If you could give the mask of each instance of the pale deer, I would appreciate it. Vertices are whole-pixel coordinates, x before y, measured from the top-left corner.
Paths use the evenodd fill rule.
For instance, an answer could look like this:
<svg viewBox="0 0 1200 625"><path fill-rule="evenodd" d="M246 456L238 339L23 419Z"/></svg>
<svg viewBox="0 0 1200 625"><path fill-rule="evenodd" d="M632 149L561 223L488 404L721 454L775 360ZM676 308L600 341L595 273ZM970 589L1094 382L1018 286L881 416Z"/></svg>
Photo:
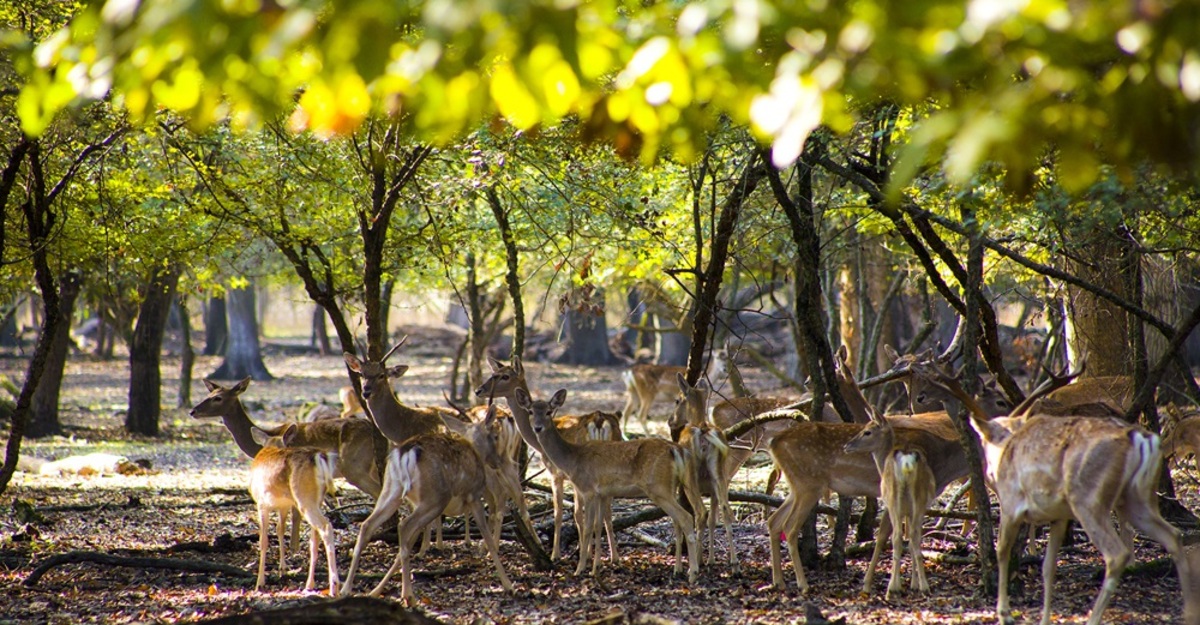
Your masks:
<svg viewBox="0 0 1200 625"><path fill-rule="evenodd" d="M256 505L259 523L260 547L256 592L264 586L270 515L271 511L278 512L277 532L279 541L280 557L279 568L281 577L286 570L284 536L285 515L290 511L298 510L311 527L308 576L304 590L312 590L315 586L315 571L318 554L318 536L324 545L329 575L329 596L336 595L339 583L336 562L336 535L331 524L321 511L321 504L325 494L332 491L337 453L308 447L292 447L298 435L298 426L289 423L280 434L273 436L257 428L251 428L252 437L262 446L251 463L250 493Z"/></svg>
<svg viewBox="0 0 1200 625"><path fill-rule="evenodd" d="M997 550L1000 586L996 612L1001 623L1011 622L1008 592L1009 557L1019 528L1023 523L1051 525L1043 562L1044 595L1041 624L1050 624L1057 553L1062 543L1068 520L1077 520L1102 554L1106 564L1104 581L1088 618L1089 625L1099 625L1104 610L1115 594L1122 574L1132 554L1132 528L1137 528L1168 551L1175 561L1184 599L1185 622L1200 625L1200 597L1192 593L1191 569L1183 551L1180 532L1161 517L1158 510L1156 489L1161 461L1160 437L1138 426L1115 419L1035 415L990 419L952 376L931 366L927 375L960 400L969 410L971 424L983 441L987 479L1000 500L1001 512ZM1116 513L1122 531L1115 529L1109 515Z"/></svg>
<svg viewBox="0 0 1200 625"><path fill-rule="evenodd" d="M650 364L637 364L621 374L626 388L627 400L621 412L624 419L624 427L628 428L628 420L631 413L636 412L643 431L648 433L650 408L659 396L674 397L677 392L675 376L682 373L686 376L687 368L682 366ZM712 350L704 377L713 384L727 372L729 355L726 348Z"/></svg>
<svg viewBox="0 0 1200 625"><path fill-rule="evenodd" d="M378 497L381 486L381 467L377 464L374 449L377 433L371 423L360 419L328 419L299 424L293 439L295 446L310 447L337 453L337 474L374 499ZM255 440L252 431L255 427L240 399L240 395L247 390L251 380L248 376L231 387L225 387L210 380L203 380L210 393L189 412L193 418L220 418L240 449L250 458L255 457L263 446ZM298 509L292 511L291 546L297 548L300 516ZM268 435L279 436L286 425L273 428L262 428Z"/></svg>
<svg viewBox="0 0 1200 625"><path fill-rule="evenodd" d="M713 564L715 548L716 520L719 512L723 522L728 544L730 566L735 572L740 570L732 527L733 517L728 498L728 490L732 475L726 462L729 451L729 444L722 431L709 424L707 416L709 398L711 391L707 382L701 378L695 385L689 384L683 374L676 374L680 395L670 422L672 432L678 431L677 443L688 451L693 480L699 490L699 494L710 498L710 509L706 533L709 565ZM698 529L702 527L704 514L701 507L695 511Z"/></svg>
<svg viewBox="0 0 1200 625"><path fill-rule="evenodd" d="M509 366L489 357L492 374L475 392L479 398L503 397L508 404L519 434L529 447L539 452L551 477L552 496L554 511L554 529L551 559L558 560L561 556L561 538L564 509L564 498L566 475L546 456L533 430L528 413L516 402L516 389L521 388L528 392L523 364L518 357L514 357ZM564 439L577 444L587 440L623 440L618 414L596 411L582 415L568 415L555 418L556 427ZM617 556L615 536L610 528L606 528L611 558L615 560ZM580 519L578 513L575 518L578 527Z"/></svg>
<svg viewBox="0 0 1200 625"><path fill-rule="evenodd" d="M862 424L796 421L793 426L773 439L769 447L771 456L789 484L790 492L782 504L767 520L771 552L773 585L778 589L785 586L781 563L781 539L786 539L798 588L803 593L809 590L794 537L820 498L829 490L848 497L880 497L880 474L871 455L864 452L850 453L845 450L846 444L863 430ZM945 413L887 418L893 427L897 444L923 450L935 479L935 496L948 484L966 476L968 466L955 429Z"/></svg>
<svg viewBox="0 0 1200 625"><path fill-rule="evenodd" d="M1122 416L1131 408L1133 398L1137 390L1130 376L1097 376L1095 377L1081 378L1049 394L1033 405L1030 409L1031 414L1037 414L1063 416Z"/></svg>
<svg viewBox="0 0 1200 625"><path fill-rule="evenodd" d="M366 417L366 412L356 391L353 386L347 385L339 388L339 398L342 408L340 415L342 417Z"/></svg>
<svg viewBox="0 0 1200 625"><path fill-rule="evenodd" d="M401 599L411 605L417 601L412 586L410 555L419 532L443 514L457 515L469 510L481 530L487 549L503 588L511 592L512 587L499 556L499 548L483 504L487 480L483 463L474 447L457 433L431 432L414 436L389 449L382 491L373 511L361 525L342 593L349 594L359 565L362 550L380 524L398 510L403 501L408 500L415 509L399 525L399 551L393 563L377 586L369 594L379 596L391 576L400 568L402 573Z"/></svg>
<svg viewBox="0 0 1200 625"><path fill-rule="evenodd" d="M937 495L937 484L924 449L919 445L906 445L898 442L892 423L871 411L872 421L843 447L847 453L867 452L871 454L880 475L880 491L885 504L884 519L881 523L874 550L864 581L863 592L870 593L873 583L874 574L890 526L893 549L891 575L886 593L889 600L902 588L900 564L906 534L912 561L910 589L919 592L929 591L921 548L924 519L928 508Z"/></svg>
<svg viewBox="0 0 1200 625"><path fill-rule="evenodd" d="M580 559L575 574L582 575L590 558L593 576L599 572L599 536L601 524L611 532L611 499L618 497L647 497L670 516L675 528L675 574L682 572L682 537L687 543L689 582L695 582L698 576L699 558L695 518L675 499L681 485L694 509L701 508L697 490L691 479L685 450L671 442L657 438L644 438L628 441L588 441L573 443L564 439L554 425L553 414L565 401L567 390L559 389L549 401L533 400L525 388L515 390L517 404L529 417L532 427L549 461L564 471L575 487L577 506L582 512L580 539Z"/></svg>

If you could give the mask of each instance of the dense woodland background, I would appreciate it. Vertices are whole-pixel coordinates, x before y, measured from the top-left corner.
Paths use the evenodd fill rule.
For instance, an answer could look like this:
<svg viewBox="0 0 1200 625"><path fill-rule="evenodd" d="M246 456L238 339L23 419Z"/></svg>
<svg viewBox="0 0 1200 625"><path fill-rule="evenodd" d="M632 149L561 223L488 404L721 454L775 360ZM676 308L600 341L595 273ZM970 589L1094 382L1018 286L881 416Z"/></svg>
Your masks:
<svg viewBox="0 0 1200 625"><path fill-rule="evenodd" d="M860 380L887 370L884 344L904 353L945 349L960 331L964 372L990 375L1015 403L1050 370L1087 362L1084 376L1129 375L1140 390L1124 418L1161 432L1160 405L1194 406L1200 396L1192 371L1200 354L1200 276L1196 174L1200 143L1200 11L1187 2L996 5L984 2L729 3L489 2L105 3L15 0L0 5L0 339L5 377L0 399L6 442L0 489L6 503L22 496L14 475L25 446L61 436L114 437L152 445L177 439L172 411L199 401L196 379L293 378L297 370L272 363L270 349L332 358L345 351L380 358L408 327L434 328L446 357L439 390L468 403L490 355L613 373L638 359L687 366L694 382L714 346L730 345L752 382L727 393L814 392L813 413L826 401L842 406L833 382L833 348L846 344ZM127 378L104 377L106 425L77 423L78 406L63 401L82 362ZM1178 503L1176 475L1166 471L1160 488L1169 520L1193 527L1195 506ZM880 407L903 407L901 392L888 385L870 392ZM994 579L976 567L981 593L994 593ZM985 554L993 541L986 534L972 545Z"/></svg>

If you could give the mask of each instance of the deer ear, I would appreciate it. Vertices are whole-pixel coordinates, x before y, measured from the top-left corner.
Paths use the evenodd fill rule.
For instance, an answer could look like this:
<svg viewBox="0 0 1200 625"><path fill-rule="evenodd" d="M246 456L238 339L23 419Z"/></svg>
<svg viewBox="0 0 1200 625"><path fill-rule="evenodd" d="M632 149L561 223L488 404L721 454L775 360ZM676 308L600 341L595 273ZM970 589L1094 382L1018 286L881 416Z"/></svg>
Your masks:
<svg viewBox="0 0 1200 625"><path fill-rule="evenodd" d="M887 357L892 360L895 361L899 360L900 356L890 344L884 343L884 352Z"/></svg>
<svg viewBox="0 0 1200 625"><path fill-rule="evenodd" d="M251 381L251 377L246 377L233 386L230 390L239 395L247 389Z"/></svg>
<svg viewBox="0 0 1200 625"><path fill-rule="evenodd" d="M285 427L281 435L284 445L290 447L293 441L299 432L298 426L294 423L288 423Z"/></svg>
<svg viewBox="0 0 1200 625"><path fill-rule="evenodd" d="M549 403L552 410L556 410L564 404L567 394L567 390L565 389L559 389L552 397Z"/></svg>
<svg viewBox="0 0 1200 625"><path fill-rule="evenodd" d="M265 446L270 437L270 435L257 427L252 426L251 431L252 437L255 442L261 446Z"/></svg>
<svg viewBox="0 0 1200 625"><path fill-rule="evenodd" d="M528 412L531 407L532 399L528 391L520 386L515 389L514 395L518 406L524 409Z"/></svg>
<svg viewBox="0 0 1200 625"><path fill-rule="evenodd" d="M524 370L522 361L519 355L514 354L512 358L512 367L516 373L519 377L524 375Z"/></svg>
<svg viewBox="0 0 1200 625"><path fill-rule="evenodd" d="M203 379L203 382L210 393L211 392L224 388L220 384L208 379Z"/></svg>
<svg viewBox="0 0 1200 625"><path fill-rule="evenodd" d="M355 355L344 351L343 358L348 368L355 373L361 373L361 362Z"/></svg>
<svg viewBox="0 0 1200 625"><path fill-rule="evenodd" d="M685 377L682 373L677 372L676 376L678 385L681 391L686 394L690 389Z"/></svg>
<svg viewBox="0 0 1200 625"><path fill-rule="evenodd" d="M390 378L398 378L404 375L407 371L409 369L409 365L396 365L387 369L387 373Z"/></svg>
<svg viewBox="0 0 1200 625"><path fill-rule="evenodd" d="M849 352L848 348L845 344L841 344L838 348L836 355L837 360L843 364L848 363L849 357ZM889 348L885 344L885 349Z"/></svg>
<svg viewBox="0 0 1200 625"><path fill-rule="evenodd" d="M495 372L503 366L501 362L495 358L489 355L487 357L487 361L492 371Z"/></svg>
<svg viewBox="0 0 1200 625"><path fill-rule="evenodd" d="M496 404L488 404L486 410L485 417L483 421L486 424L490 424L496 421L497 418L496 413Z"/></svg>

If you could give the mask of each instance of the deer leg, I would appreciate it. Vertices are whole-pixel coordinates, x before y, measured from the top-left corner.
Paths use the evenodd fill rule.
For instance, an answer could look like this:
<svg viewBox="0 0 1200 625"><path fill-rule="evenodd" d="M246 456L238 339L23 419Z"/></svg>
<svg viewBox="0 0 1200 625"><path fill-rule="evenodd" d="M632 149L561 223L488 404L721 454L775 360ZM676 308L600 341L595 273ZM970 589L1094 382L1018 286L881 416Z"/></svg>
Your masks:
<svg viewBox="0 0 1200 625"><path fill-rule="evenodd" d="M792 522L790 518L795 507L795 493L791 493L785 499L781 506L768 516L767 521L770 548L772 572L772 586L777 589L784 589L786 585L783 578L781 562L781 540L789 540L787 533L792 530ZM807 587L802 567L797 567L797 573L798 583L802 592L806 591Z"/></svg>
<svg viewBox="0 0 1200 625"><path fill-rule="evenodd" d="M612 497L606 497L604 501L604 507L599 512L603 521L603 529L607 537L607 541L610 552L610 564L616 566L619 562L619 557L614 525L613 526ZM599 559L600 539L599 528L597 528L596 543L597 554L595 558Z"/></svg>
<svg viewBox="0 0 1200 625"><path fill-rule="evenodd" d="M890 510L885 507L877 532L872 556L865 575L862 592L869 595L873 586L874 575L883 550L892 531L892 516Z"/></svg>
<svg viewBox="0 0 1200 625"><path fill-rule="evenodd" d="M929 592L930 588L927 580L925 567L921 548L923 535L923 527L926 505L922 504L914 509L913 521L909 528L909 540L913 570L911 577L911 590L921 593Z"/></svg>
<svg viewBox="0 0 1200 625"><path fill-rule="evenodd" d="M288 543L290 552L298 552L299 546L300 527L301 521L301 514L297 506L291 509L291 526L290 539ZM280 537L282 540L282 533Z"/></svg>
<svg viewBox="0 0 1200 625"><path fill-rule="evenodd" d="M258 572L255 590L258 591L264 586L265 578L265 569L267 553L269 546L269 510L260 507L259 512L259 518L260 548Z"/></svg>
<svg viewBox="0 0 1200 625"><path fill-rule="evenodd" d="M508 592L513 591L512 583L507 575L499 556L499 545L489 528L489 520L486 515L482 502L473 497L471 507L477 524L480 528L485 544L503 588Z"/></svg>
<svg viewBox="0 0 1200 625"><path fill-rule="evenodd" d="M592 505L598 506L600 502L586 499L577 489L575 494L574 517L578 532L579 552L579 560L574 575L581 576L586 568L590 557L593 544L592 536L593 526L591 521Z"/></svg>
<svg viewBox="0 0 1200 625"><path fill-rule="evenodd" d="M1105 577L1100 591L1094 603L1087 625L1100 625L1103 612L1115 594L1125 567L1130 557L1129 550L1105 513L1104 515L1080 514L1078 520L1080 524L1104 557L1105 563ZM1112 507L1105 507L1106 512Z"/></svg>
<svg viewBox="0 0 1200 625"><path fill-rule="evenodd" d="M278 515L276 526L276 533L278 541L279 555L279 570L282 581L283 575L287 572L286 558L288 550L288 545L285 538L286 534L287 520L288 515L281 510ZM293 547L298 549L298 543L293 543Z"/></svg>
<svg viewBox="0 0 1200 625"><path fill-rule="evenodd" d="M342 588L342 595L348 595L353 590L353 581L360 562L361 553L374 532L383 522L398 511L403 502L399 480L389 472L385 474L384 483L379 496L371 513L361 525L355 545L349 570Z"/></svg>
<svg viewBox="0 0 1200 625"><path fill-rule="evenodd" d="M1047 543L1043 559L1042 573L1044 590L1043 605L1041 620L1042 625L1047 625L1051 622L1052 602L1057 565L1057 554L1061 548L1067 528L1067 520L1060 520L1051 524L1047 538Z"/></svg>
<svg viewBox="0 0 1200 625"><path fill-rule="evenodd" d="M556 562L561 556L561 534L562 530L565 478L562 473L557 471L552 474L551 482L554 516L554 532L551 559ZM575 501L575 520L580 539L583 539L582 528L580 521L580 499L576 492Z"/></svg>
<svg viewBox="0 0 1200 625"><path fill-rule="evenodd" d="M595 509L591 516L590 523L592 530L588 540L592 543L591 551L592 557L592 576L595 577L599 574L602 556L601 551L601 531L612 527L611 510L611 498L603 497L588 503L590 508ZM611 564L615 567L618 563L614 560Z"/></svg>
<svg viewBox="0 0 1200 625"><path fill-rule="evenodd" d="M688 557L688 583L695 583L698 577L700 557L695 519L674 497L674 487L670 493L655 497L655 503L667 513L674 521L679 531L683 532L687 542ZM677 568L681 564L679 554L677 552L676 563Z"/></svg>
<svg viewBox="0 0 1200 625"><path fill-rule="evenodd" d="M904 522L903 517L895 517L893 521L893 525L891 533L892 549L892 559L891 572L885 596L888 600L892 600L896 594L902 590L901 563L904 545ZM891 508L900 511L894 506L888 506Z"/></svg>
<svg viewBox="0 0 1200 625"><path fill-rule="evenodd" d="M401 568L402 578L401 602L415 603L415 596L412 590L410 555L413 544L419 533L431 523L438 519L447 502L441 497L437 503L425 501L418 505L411 515L402 522L398 530L399 538L399 551L395 559L379 583L369 594L373 596L380 596L386 584L395 573L397 568Z"/></svg>
<svg viewBox="0 0 1200 625"><path fill-rule="evenodd" d="M1009 564L1011 552L1016 539L1021 521L1010 517L1002 508L997 549L999 585L997 603L997 616L1001 625L1013 622L1010 610L1008 591L1009 577Z"/></svg>

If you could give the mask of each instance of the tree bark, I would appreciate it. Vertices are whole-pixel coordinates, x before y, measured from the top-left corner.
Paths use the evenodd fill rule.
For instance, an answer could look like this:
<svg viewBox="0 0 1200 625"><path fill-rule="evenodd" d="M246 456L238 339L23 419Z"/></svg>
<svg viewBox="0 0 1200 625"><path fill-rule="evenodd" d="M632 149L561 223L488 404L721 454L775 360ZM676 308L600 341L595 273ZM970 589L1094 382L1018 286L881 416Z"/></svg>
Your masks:
<svg viewBox="0 0 1200 625"><path fill-rule="evenodd" d="M603 310L578 309L570 308L563 312L562 317L564 341L568 347L556 361L560 364L571 364L595 366L605 366L619 364L620 360L613 354L608 341L607 323ZM596 299L603 302L603 296L598 294Z"/></svg>
<svg viewBox="0 0 1200 625"><path fill-rule="evenodd" d="M76 273L71 272L64 275L59 283L60 316L64 320L58 326L52 340L52 344L45 368L32 401L32 410L26 432L28 438L37 438L61 434L62 430L58 415L60 391L70 344L70 321L82 285L80 276Z"/></svg>
<svg viewBox="0 0 1200 625"><path fill-rule="evenodd" d="M519 263L519 253L507 214L496 193L494 188L490 187L487 191L488 202L498 225L505 251L506 267L505 281L513 307L514 321L512 355L523 355L525 340L525 318L520 284Z"/></svg>
<svg viewBox="0 0 1200 625"><path fill-rule="evenodd" d="M209 298L205 316L205 346L201 354L208 356L224 354L228 338L228 326L226 308L226 300L224 296L216 296Z"/></svg>
<svg viewBox="0 0 1200 625"><path fill-rule="evenodd" d="M317 348L319 354L323 356L331 355L332 349L326 322L326 311L319 304L314 306L312 316L312 334L310 345Z"/></svg>
<svg viewBox="0 0 1200 625"><path fill-rule="evenodd" d="M1068 285L1068 346L1071 364L1076 367L1083 358L1087 361L1086 377L1132 375L1134 371L1133 356L1128 339L1131 335L1130 318L1121 307L1088 291ZM1088 282L1100 285L1116 293L1124 299L1131 299L1122 271L1126 254L1136 253L1115 232L1092 230L1087 238L1070 244L1082 258L1080 262L1072 262L1068 270Z"/></svg>
<svg viewBox="0 0 1200 625"><path fill-rule="evenodd" d="M179 277L180 269L177 265L156 268L144 294L130 348L130 369L129 406L125 421L125 429L131 433L153 436L158 436L161 410L161 377L160 362L163 337Z"/></svg>
<svg viewBox="0 0 1200 625"><path fill-rule="evenodd" d="M230 289L227 293L227 316L229 335L223 364L208 377L223 380L234 380L250 377L258 381L274 379L263 363L256 314L255 296L253 285L244 288Z"/></svg>
<svg viewBox="0 0 1200 625"><path fill-rule="evenodd" d="M180 378L177 407L184 408L192 406L191 389L191 381L195 359L195 352L191 344L192 326L186 296L180 296L177 300L177 304L180 321L181 339L181 347Z"/></svg>

